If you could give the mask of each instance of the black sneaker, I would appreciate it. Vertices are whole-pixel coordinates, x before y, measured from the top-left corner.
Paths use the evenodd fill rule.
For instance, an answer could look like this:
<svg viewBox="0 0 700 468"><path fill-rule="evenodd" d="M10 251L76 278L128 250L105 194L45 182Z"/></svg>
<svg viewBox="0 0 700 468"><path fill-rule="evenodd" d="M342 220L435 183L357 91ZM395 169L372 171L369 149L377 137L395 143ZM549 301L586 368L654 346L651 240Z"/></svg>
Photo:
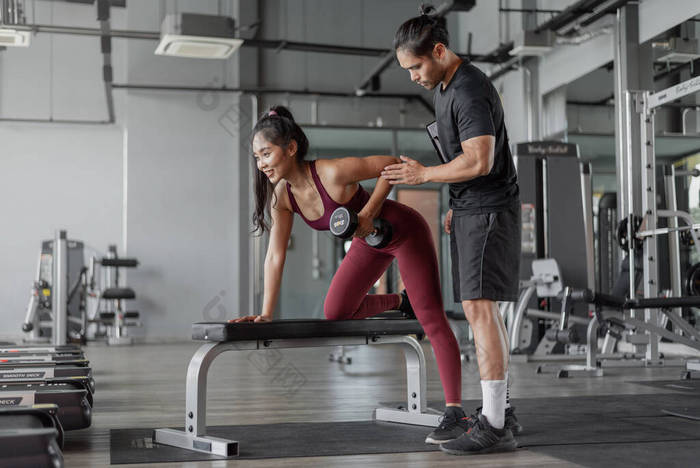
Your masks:
<svg viewBox="0 0 700 468"><path fill-rule="evenodd" d="M505 410L505 428L510 429L514 436L519 435L523 432L523 428L514 413L515 407L511 406ZM469 418L470 424L474 424L475 422L481 414L482 407L477 407L475 415L470 415Z"/></svg>
<svg viewBox="0 0 700 468"><path fill-rule="evenodd" d="M401 311L405 319L416 319L415 314L411 305L407 294L406 289L401 291L400 296L401 299L399 307L399 311Z"/></svg>
<svg viewBox="0 0 700 468"><path fill-rule="evenodd" d="M492 427L485 416L479 415L478 419L473 424L468 431L455 440L445 443L440 446L441 450L447 453L455 455L468 455L512 451L517 448L517 443L511 431L505 427L499 430Z"/></svg>
<svg viewBox="0 0 700 468"><path fill-rule="evenodd" d="M441 444L456 439L467 431L471 425L469 419L465 414L461 407L452 406L448 406L440 420L440 425L426 437L425 443L432 444Z"/></svg>
<svg viewBox="0 0 700 468"><path fill-rule="evenodd" d="M511 406L512 407L506 408L505 415L505 427L511 431L514 436L519 435L523 432L523 428L514 413L515 407Z"/></svg>

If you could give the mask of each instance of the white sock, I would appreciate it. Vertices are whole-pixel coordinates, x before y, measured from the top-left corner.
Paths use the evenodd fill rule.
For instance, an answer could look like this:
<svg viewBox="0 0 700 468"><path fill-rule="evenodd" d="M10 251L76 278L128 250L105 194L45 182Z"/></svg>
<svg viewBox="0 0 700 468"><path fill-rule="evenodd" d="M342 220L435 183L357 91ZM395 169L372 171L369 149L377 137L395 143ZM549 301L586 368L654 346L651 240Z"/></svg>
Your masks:
<svg viewBox="0 0 700 468"><path fill-rule="evenodd" d="M507 385L505 380L481 380L483 404L482 413L487 419L492 427L499 429L503 429L505 420L505 409Z"/></svg>
<svg viewBox="0 0 700 468"><path fill-rule="evenodd" d="M510 400L510 384L509 375L508 371L505 372L506 390L506 403L505 408L507 409L511 407Z"/></svg>

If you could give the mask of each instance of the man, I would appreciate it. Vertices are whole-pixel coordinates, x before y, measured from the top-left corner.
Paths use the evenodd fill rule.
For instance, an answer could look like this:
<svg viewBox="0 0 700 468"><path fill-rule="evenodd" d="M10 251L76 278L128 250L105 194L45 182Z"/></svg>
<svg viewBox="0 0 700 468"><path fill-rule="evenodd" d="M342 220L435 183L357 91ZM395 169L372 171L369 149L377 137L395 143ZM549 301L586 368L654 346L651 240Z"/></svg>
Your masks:
<svg viewBox="0 0 700 468"><path fill-rule="evenodd" d="M394 46L400 66L409 71L411 80L427 89L435 89L434 99L439 141L450 162L427 168L411 158L402 156L403 163L388 166L381 175L392 184L416 185L431 182L449 183L450 207L443 227L450 236L455 301L461 303L474 334L483 396L483 406L476 416L466 418L460 406L448 406L441 424L428 438L428 442L440 443L443 451L453 454L471 454L513 450L518 445L512 435L522 430L507 400L508 341L507 332L496 301L517 301L520 251L520 213L519 190L512 156L510 152L503 111L498 93L485 75L468 61L464 61L448 48L449 42L444 18L434 16L434 8L427 6L421 15L404 23L395 34Z"/></svg>

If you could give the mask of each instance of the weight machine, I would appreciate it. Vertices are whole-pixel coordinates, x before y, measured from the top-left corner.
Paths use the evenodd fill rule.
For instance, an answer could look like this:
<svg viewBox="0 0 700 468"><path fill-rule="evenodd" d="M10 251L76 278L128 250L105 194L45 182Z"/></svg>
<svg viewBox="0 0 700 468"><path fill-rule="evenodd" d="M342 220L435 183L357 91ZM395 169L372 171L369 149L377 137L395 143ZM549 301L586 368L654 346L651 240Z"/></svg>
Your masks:
<svg viewBox="0 0 700 468"><path fill-rule="evenodd" d="M86 313L87 293L87 270L83 260L85 247L83 242L67 239L66 231L57 231L53 240L43 240L38 262L35 280L33 284L24 322L22 326L23 331L28 334L27 340L31 342L44 342L49 341L55 346L65 345L68 341L84 344L86 340L87 318Z"/></svg>
<svg viewBox="0 0 700 468"><path fill-rule="evenodd" d="M641 91L626 91L625 96L626 113L623 164L624 172L617 175L627 181L621 185L627 189L619 192L621 217L628 221L622 223L618 231L627 258L629 279L627 297L612 296L587 290L571 291L568 296L569 302L583 302L595 305L595 315L589 328L586 364L582 366L565 366L559 370L561 376L566 376L573 372L600 376L605 365L656 367L674 365L686 365L686 375L695 370L700 370L700 363L667 360L659 352L660 337L700 350L700 332L680 316L680 307L700 307L700 296L681 297L679 232L688 232L698 248L697 233L700 225L693 224L689 214L676 210L675 199L675 174L673 168L665 170L668 210L658 209L656 197L656 166L654 132L654 116L656 108L687 95L700 91L700 76L659 92ZM671 263L672 297L660 297L657 237L661 235L670 235L669 244ZM624 339L633 345L634 351L628 358L614 363L602 359L614 346L615 340ZM636 124L635 117L641 125L641 164L637 164L632 149L632 126ZM599 327L606 331L602 355L598 355L597 339ZM658 228L658 218L669 218L669 227ZM642 294L639 298L636 279L641 276ZM673 332L666 329L667 321L673 324ZM604 309L613 311L613 316L604 314ZM679 227L679 220L685 224ZM634 170L639 168L641 175Z"/></svg>
<svg viewBox="0 0 700 468"><path fill-rule="evenodd" d="M642 258L641 264L643 291L643 298L648 299L657 298L659 294L658 286L657 239L659 235L672 234L671 248L672 272L675 276L680 277L678 235L681 230L689 231L698 246L696 232L700 225L693 225L689 216L674 209L658 210L656 204L656 165L654 133L654 115L657 108L680 98L700 91L700 77L696 77L656 93L648 91L626 91L625 100L630 118L626 124L629 128L633 124L630 119L636 115L641 124L641 175L642 193L635 193L634 186L631 182L635 176L632 150L626 152L627 186L627 193L623 194L622 207L629 220L636 214L643 216L639 231L634 231L634 223L628 222L627 227L627 239L635 239L641 242ZM659 323L659 308L648 308L643 311L643 321L646 327L645 334L649 343L643 341L636 346L637 350L645 352L644 364L649 365L662 364L659 354L658 345L662 330ZM676 314L670 315L661 309L685 335L695 342L694 348L700 349L700 334L689 324ZM638 266L634 256L635 242L629 242L627 252L629 260L630 278L634 278ZM667 217L670 221L670 228L657 228L658 217ZM630 281L629 298L635 299L637 294L634 282ZM672 169L666 186L675 187ZM635 197L641 198L641 213L636 210ZM632 311L632 318L638 320L642 319L641 315ZM675 209L675 192L669 200ZM678 220L683 220L688 226L678 226ZM631 141L632 131L627 131L626 138ZM700 306L700 298L697 298L696 306ZM677 287L673 294L681 292Z"/></svg>
<svg viewBox="0 0 700 468"><path fill-rule="evenodd" d="M125 310L124 301L136 298L134 291L121 285L119 269L138 267L138 260L131 258L118 258L115 246L110 246L108 255L104 258L96 251L87 247L82 241L68 239L66 230L56 231L55 239L43 241L38 261L36 276L34 280L22 330L27 334L25 340L29 342L49 342L56 346L72 343L85 344L88 340L105 337L109 345L131 344L131 337L127 336L127 327L140 325L139 312Z"/></svg>
<svg viewBox="0 0 700 468"><path fill-rule="evenodd" d="M578 303L564 321L558 311L561 293L565 285L578 288L594 288L595 276L591 175L590 166L580 160L578 145L553 141L535 141L516 144L515 150L522 207L522 241L520 295L517 303L505 310L505 319L509 332L512 360L517 361L555 361L582 358L583 346L578 344L578 335L582 335L590 320L589 307Z"/></svg>

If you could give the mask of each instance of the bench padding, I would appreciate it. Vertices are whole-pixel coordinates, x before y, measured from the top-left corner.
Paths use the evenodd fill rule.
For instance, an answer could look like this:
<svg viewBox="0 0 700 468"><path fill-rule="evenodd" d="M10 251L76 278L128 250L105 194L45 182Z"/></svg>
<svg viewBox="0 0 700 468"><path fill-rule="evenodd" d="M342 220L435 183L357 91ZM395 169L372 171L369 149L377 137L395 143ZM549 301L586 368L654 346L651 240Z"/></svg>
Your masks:
<svg viewBox="0 0 700 468"><path fill-rule="evenodd" d="M334 321L317 319L315 320L277 320L270 322L257 323L247 322L238 323L220 322L204 322L194 323L192 327L192 339L219 342L305 338L320 338L361 336L366 337L386 335L424 335L423 329L417 320L395 319L367 319Z"/></svg>

